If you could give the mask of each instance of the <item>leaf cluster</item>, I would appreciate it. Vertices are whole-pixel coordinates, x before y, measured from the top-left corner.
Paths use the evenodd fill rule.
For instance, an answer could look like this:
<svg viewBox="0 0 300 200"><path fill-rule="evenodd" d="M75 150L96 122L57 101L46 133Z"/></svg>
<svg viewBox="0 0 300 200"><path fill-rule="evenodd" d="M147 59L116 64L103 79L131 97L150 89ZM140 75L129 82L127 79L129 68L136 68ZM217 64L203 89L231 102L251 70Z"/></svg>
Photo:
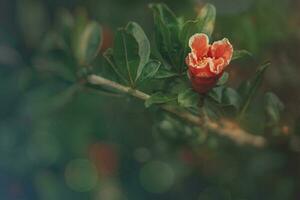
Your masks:
<svg viewBox="0 0 300 200"><path fill-rule="evenodd" d="M264 74L269 64L263 64L249 80L245 80L236 88L226 86L230 73L225 72L216 85L211 91L204 95L196 93L191 87L186 71L185 58L189 51L188 40L194 33L204 33L212 38L216 16L216 10L213 5L207 4L196 14L195 18L186 20L182 17L178 17L164 4L150 4L149 7L153 13L155 30L155 47L151 46L152 42L139 24L135 22L130 22L124 27L119 28L115 34L113 45L103 53L103 57L99 54L104 38L103 29L97 22L89 20L83 12L79 12L75 17L66 11L61 13L60 19L55 32L51 33L56 37L48 37L43 44L43 49L50 50L60 49L65 52L70 61L68 65L72 64L77 67L70 69L74 76L73 80L84 78L92 73L101 75L134 90L141 90L151 94L145 102L147 108L155 105L168 104L179 110L183 110L215 120L230 118L239 122L250 121L249 114L249 108L255 104L256 96L262 83ZM280 115L283 109L283 105L276 95L270 92L264 95L264 99L260 105L264 113L258 113L259 117L264 123L263 127L276 127L280 119ZM232 61L246 56L252 56L247 50L235 50ZM116 91L99 87L95 89L114 95ZM100 63L100 68L92 66Z"/></svg>

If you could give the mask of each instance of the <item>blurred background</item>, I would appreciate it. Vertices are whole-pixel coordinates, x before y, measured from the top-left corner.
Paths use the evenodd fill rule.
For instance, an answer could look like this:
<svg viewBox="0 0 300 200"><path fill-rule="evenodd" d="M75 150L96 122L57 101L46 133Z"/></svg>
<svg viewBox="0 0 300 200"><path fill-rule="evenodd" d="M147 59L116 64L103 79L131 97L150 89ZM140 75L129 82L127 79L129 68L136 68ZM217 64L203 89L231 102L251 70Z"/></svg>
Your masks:
<svg viewBox="0 0 300 200"><path fill-rule="evenodd" d="M300 84L300 0L213 0L209 1L195 0L161 0L173 9L178 16L194 16L197 9L206 2L213 3L217 9L216 29L213 38L219 39L227 36L237 49L248 49L254 56L234 63L230 71L230 85L235 86L254 72L258 64L268 60L272 63L266 75L262 90L275 92L285 104L285 110L280 124L281 142L276 146L261 150L250 147L239 147L229 141L223 142L220 138L204 136L197 138L196 146L188 131L180 133L165 120L156 119L151 112L145 110L142 102L126 98L110 97L71 84L72 75L62 70L73 66L73 61L67 58L65 54L58 50L45 54L51 39L56 37L55 32L62 24L72 23L72 17L97 20L104 28L104 49L111 46L113 34L118 27L123 26L129 21L136 21L144 28L148 37L152 39L153 27L152 15L148 7L148 3L158 1L142 0L0 0L0 199L17 200L87 199L104 200L165 200L169 199L214 200L277 200L300 199L300 94L299 90ZM61 77L52 73L58 71L66 77ZM162 134L160 129L170 130ZM102 63L101 57L97 63Z"/></svg>

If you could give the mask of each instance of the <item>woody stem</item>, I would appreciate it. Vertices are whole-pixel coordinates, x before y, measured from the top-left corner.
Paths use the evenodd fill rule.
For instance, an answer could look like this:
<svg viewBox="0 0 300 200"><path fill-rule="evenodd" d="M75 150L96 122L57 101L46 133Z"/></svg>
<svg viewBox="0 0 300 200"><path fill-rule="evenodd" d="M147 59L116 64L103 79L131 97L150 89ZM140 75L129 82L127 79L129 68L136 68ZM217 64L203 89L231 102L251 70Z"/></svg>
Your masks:
<svg viewBox="0 0 300 200"><path fill-rule="evenodd" d="M180 110L172 106L166 105L159 106L164 110L175 115L180 118L191 124L202 127L208 130L221 136L227 137L233 141L237 144L242 145L246 144L251 145L258 148L266 146L266 141L263 137L251 134L242 129L236 124L232 122L225 119L221 120L217 123L212 121L206 117L201 118L189 112ZM90 84L103 86L108 87L127 94L145 101L151 96L141 91L137 90L131 88L120 84L97 75L88 75L87 80Z"/></svg>

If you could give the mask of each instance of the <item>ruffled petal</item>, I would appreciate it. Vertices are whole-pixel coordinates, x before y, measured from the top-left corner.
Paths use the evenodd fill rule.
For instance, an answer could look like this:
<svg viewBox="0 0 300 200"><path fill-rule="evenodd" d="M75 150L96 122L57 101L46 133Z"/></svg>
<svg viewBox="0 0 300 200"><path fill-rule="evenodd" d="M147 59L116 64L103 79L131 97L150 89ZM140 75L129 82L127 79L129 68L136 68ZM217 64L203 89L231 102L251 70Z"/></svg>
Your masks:
<svg viewBox="0 0 300 200"><path fill-rule="evenodd" d="M224 40L217 41L213 43L210 49L210 53L212 57L216 59L223 58L224 60L224 67L228 65L230 63L233 53L233 48L228 39L226 38L222 39Z"/></svg>
<svg viewBox="0 0 300 200"><path fill-rule="evenodd" d="M209 43L209 39L207 35L202 33L199 34L199 33L192 36L189 41L189 47L191 48L192 52L196 58L197 59L199 59L207 55L210 46Z"/></svg>
<svg viewBox="0 0 300 200"><path fill-rule="evenodd" d="M214 64L212 59L210 58L205 58L200 62L195 65L189 65L189 71L193 76L202 77L210 77L215 76L215 73L210 70L213 66Z"/></svg>
<svg viewBox="0 0 300 200"><path fill-rule="evenodd" d="M211 65L210 71L216 74L219 74L224 70L225 62L223 58L217 58L219 59L214 59L212 60L213 64L214 65Z"/></svg>

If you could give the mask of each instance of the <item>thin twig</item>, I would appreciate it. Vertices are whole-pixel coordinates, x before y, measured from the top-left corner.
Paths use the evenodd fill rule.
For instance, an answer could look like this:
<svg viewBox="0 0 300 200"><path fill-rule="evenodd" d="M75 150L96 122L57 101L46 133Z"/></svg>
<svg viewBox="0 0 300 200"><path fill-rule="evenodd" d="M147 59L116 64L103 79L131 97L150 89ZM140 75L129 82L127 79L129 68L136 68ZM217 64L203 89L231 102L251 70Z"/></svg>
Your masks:
<svg viewBox="0 0 300 200"><path fill-rule="evenodd" d="M167 105L162 105L161 108L168 112L173 114L194 125L201 126L221 136L224 136L232 140L236 143L240 145L248 144L257 147L263 147L266 145L266 141L264 137L251 134L242 129L236 124L230 121L226 120L222 120L218 123L212 121L207 118L202 119L199 117L186 111L179 110L174 107ZM116 90L120 92L126 93L137 98L144 100L144 101L151 97L145 93L120 84L104 78L100 76L96 75L90 75L87 79L89 83L96 85L106 86Z"/></svg>

